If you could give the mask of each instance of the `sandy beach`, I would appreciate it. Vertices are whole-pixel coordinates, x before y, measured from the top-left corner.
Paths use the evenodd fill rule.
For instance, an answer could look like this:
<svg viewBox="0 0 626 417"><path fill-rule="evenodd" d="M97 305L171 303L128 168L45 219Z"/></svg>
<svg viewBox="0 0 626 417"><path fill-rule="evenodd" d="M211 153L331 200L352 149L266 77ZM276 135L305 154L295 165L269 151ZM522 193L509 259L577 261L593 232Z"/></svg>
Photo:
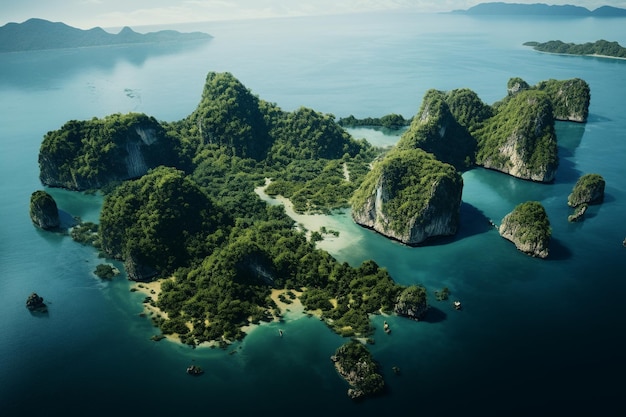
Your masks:
<svg viewBox="0 0 626 417"><path fill-rule="evenodd" d="M272 322L287 321L295 320L310 314L320 317L322 312L318 311L306 312L299 298L302 293L301 291L282 289L272 289L270 297L276 305L278 310L278 314L274 315ZM161 292L162 283L173 278L161 279L150 282L140 282L134 283L131 287L131 291L139 292L150 298L156 303ZM153 304L145 301L143 314L148 318L157 317L162 317L167 318L167 313L152 305ZM250 323L242 328L242 332L248 334L264 323L258 324ZM164 335L167 340L177 343L181 343L180 339L178 334ZM206 342L199 345L202 346L214 347L220 344L217 342ZM191 323L187 324L191 329ZM291 297L289 293L294 294Z"/></svg>
<svg viewBox="0 0 626 417"><path fill-rule="evenodd" d="M321 214L300 214L296 213L290 200L282 196L272 197L265 194L265 188L270 184L271 180L267 178L265 185L255 188L255 192L261 199L269 204L283 204L286 214L292 218L300 228L307 231L307 237L310 237L311 231L319 231L323 226L328 230L339 231L339 236L330 233L324 234L324 240L317 243L318 247L325 250L331 249L336 250L353 245L360 237L346 228L345 224L338 220L336 216L332 216ZM299 298L302 292L293 290L281 289L272 289L270 295L279 310L274 314L273 322L295 320L310 315L321 317L321 311L306 311ZM131 290L139 292L150 298L155 302L158 300L163 282L175 279L174 278L161 279L150 282L137 282L132 285ZM167 318L167 313L154 306L149 302L144 302L144 315L149 318L160 317ZM251 322L241 328L244 333L248 334L264 323L255 324ZM167 340L177 343L181 342L178 334L164 335ZM198 345L214 347L219 346L219 342L211 342ZM336 300L330 301L336 305ZM192 328L191 322L187 327Z"/></svg>
<svg viewBox="0 0 626 417"><path fill-rule="evenodd" d="M337 253L342 249L356 244L362 237L354 231L358 226L351 222L347 223L343 222L339 215L311 214L299 214L294 211L292 202L283 196L270 196L265 193L265 189L271 182L270 178L266 178L265 185L257 187L253 190L265 202L272 205L282 204L287 215L294 220L301 229L306 230L306 235L309 239L312 231L319 231L323 226L327 229L339 232L338 236L328 233L323 235L323 240L316 243L317 247L332 253Z"/></svg>

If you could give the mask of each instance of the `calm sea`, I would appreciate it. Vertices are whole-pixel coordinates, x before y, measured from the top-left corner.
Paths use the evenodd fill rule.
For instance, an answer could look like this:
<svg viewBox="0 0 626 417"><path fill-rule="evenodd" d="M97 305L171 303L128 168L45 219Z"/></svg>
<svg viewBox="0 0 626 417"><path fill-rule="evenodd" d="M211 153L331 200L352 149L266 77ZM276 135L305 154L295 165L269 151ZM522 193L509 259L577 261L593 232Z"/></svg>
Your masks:
<svg viewBox="0 0 626 417"><path fill-rule="evenodd" d="M210 415L230 411L230 415L347 415L382 416L403 413L422 416L473 416L624 415L626 292L626 223L626 61L541 54L522 46L524 41L557 39L576 43L607 39L626 45L626 19L471 18L462 16L383 13L358 15L195 24L174 27L183 31L202 30L215 36L210 42L0 54L0 416L38 412L53 415ZM77 244L67 236L36 230L28 216L29 194L42 187L38 180L37 154L43 135L68 121L138 110L170 122L191 114L199 100L207 71L230 71L257 95L290 111L304 106L335 115L363 117L399 113L409 118L417 112L426 89L472 88L488 104L504 97L508 78L520 76L531 84L548 79L584 78L590 85L592 97L588 124L557 123L560 166L554 185L533 184L479 168L465 174L461 229L456 237L420 248L408 248L353 225L347 213L327 219L328 226L340 231L341 242L321 242L337 259L355 264L371 258L388 269L397 282L422 284L431 292L446 286L463 304L463 311L455 311L448 302L434 302L426 320L419 323L388 316L393 334L381 332L382 316L373 319L378 328L370 347L386 376L387 394L355 405L346 395L347 386L334 371L329 357L344 340L315 318L292 316L280 325L286 334L279 338L276 324L263 325L231 349L193 349L164 341L156 343L148 339L158 331L140 315L142 296L129 291L130 285L124 277L105 284L91 274L100 260L92 249ZM553 229L550 260L536 260L521 254L488 225L490 219L497 223L518 203L536 199L546 207ZM600 173L607 182L605 203L591 207L582 223L568 224L567 196L580 174ZM51 189L62 211L97 222L101 198ZM44 296L50 311L45 317L31 315L23 304L33 290ZM398 137L360 129L353 132L383 146L395 143ZM184 373L191 362L208 371L194 379Z"/></svg>

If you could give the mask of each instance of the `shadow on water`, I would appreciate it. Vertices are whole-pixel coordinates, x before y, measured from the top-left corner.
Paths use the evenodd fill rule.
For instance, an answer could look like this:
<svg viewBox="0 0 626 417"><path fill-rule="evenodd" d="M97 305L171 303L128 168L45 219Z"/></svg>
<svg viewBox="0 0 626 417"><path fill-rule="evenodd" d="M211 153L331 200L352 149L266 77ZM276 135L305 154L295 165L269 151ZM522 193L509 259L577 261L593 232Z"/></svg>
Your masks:
<svg viewBox="0 0 626 417"><path fill-rule="evenodd" d="M58 212L59 213L60 227L62 229L68 229L73 227L77 225L77 220L69 213L63 210L59 209Z"/></svg>
<svg viewBox="0 0 626 417"><path fill-rule="evenodd" d="M545 259L552 261L561 261L569 259L572 257L572 252L558 239L552 237L549 244L549 256Z"/></svg>
<svg viewBox="0 0 626 417"><path fill-rule="evenodd" d="M4 53L0 54L0 87L8 87L26 89L40 88L54 85L63 80L90 69L96 68L106 71L113 71L118 64L125 62L137 67L143 66L150 58L181 53L201 48L209 43L211 39L177 42L167 42L127 45L117 45L92 47Z"/></svg>
<svg viewBox="0 0 626 417"><path fill-rule="evenodd" d="M463 202L462 201L460 211L460 223L459 228L456 234L452 236L441 236L430 238L424 242L415 246L437 246L446 245L453 242L461 240L468 237L488 232L494 228L494 226L484 213L469 203Z"/></svg>
<svg viewBox="0 0 626 417"><path fill-rule="evenodd" d="M420 321L428 323L439 323L445 321L447 318L447 314L443 311L435 307L430 306L424 316Z"/></svg>
<svg viewBox="0 0 626 417"><path fill-rule="evenodd" d="M570 156L572 156L574 152L580 145L585 132L586 127L585 123L568 122L560 121L555 121L555 130L559 147L559 153L561 157L561 152L566 150L570 152ZM591 121L592 117L591 115L587 118Z"/></svg>
<svg viewBox="0 0 626 417"><path fill-rule="evenodd" d="M560 157L558 170L555 177L555 183L574 183L582 176L582 172L575 168L576 164L570 159L574 154L570 151L559 147L559 153Z"/></svg>

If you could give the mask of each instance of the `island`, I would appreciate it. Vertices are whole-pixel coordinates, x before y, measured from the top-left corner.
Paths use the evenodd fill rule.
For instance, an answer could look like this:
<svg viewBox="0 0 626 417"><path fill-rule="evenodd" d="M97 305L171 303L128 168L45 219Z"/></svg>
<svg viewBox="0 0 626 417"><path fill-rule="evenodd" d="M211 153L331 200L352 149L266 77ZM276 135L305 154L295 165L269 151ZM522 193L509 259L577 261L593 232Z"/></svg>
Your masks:
<svg viewBox="0 0 626 417"><path fill-rule="evenodd" d="M580 177L573 188L572 192L568 197L567 202L568 206L576 208L577 207L584 204L597 204L602 202L604 198L605 187L606 183L603 177L598 174L590 173L592 174L586 174Z"/></svg>
<svg viewBox="0 0 626 417"><path fill-rule="evenodd" d="M99 27L84 30L69 26L60 22L51 22L43 19L33 18L21 23L10 22L0 28L0 53L9 52L88 47L153 43L162 42L176 42L196 40L210 40L212 36L201 32L183 33L169 30L140 34L125 26L118 34L112 34Z"/></svg>
<svg viewBox="0 0 626 417"><path fill-rule="evenodd" d="M58 209L56 202L50 194L42 190L38 190L31 194L29 210L31 221L37 226L45 230L49 230L58 228L60 224L60 221Z"/></svg>
<svg viewBox="0 0 626 417"><path fill-rule="evenodd" d="M499 232L502 237L514 243L518 250L531 256L542 258L547 258L549 254L549 243L551 236L551 229L549 220L544 207L538 201L529 201L518 205L508 214L503 218L499 228Z"/></svg>
<svg viewBox="0 0 626 417"><path fill-rule="evenodd" d="M457 231L459 220L461 198L463 183L461 175L450 165L437 160L434 156L418 148L390 152L380 161L374 164L372 169L365 177L360 187L354 193L352 199L352 217L357 224L371 228L384 235L398 240L409 245L417 245L429 238L437 236L452 235Z"/></svg>
<svg viewBox="0 0 626 417"><path fill-rule="evenodd" d="M583 44L567 43L557 40L553 40L541 43L533 41L526 42L522 45L531 47L535 50L542 52L567 55L594 56L600 57L626 59L626 48L622 47L618 42L614 41L613 42L602 39L594 42L588 42Z"/></svg>
<svg viewBox="0 0 626 417"><path fill-rule="evenodd" d="M369 351L359 342L353 340L339 347L331 358L336 370L345 380L350 386L347 393L351 399L356 400L371 396L381 392L384 388L385 384L382 376L378 370L378 366L374 361Z"/></svg>
<svg viewBox="0 0 626 417"><path fill-rule="evenodd" d="M564 5L550 5L542 3L527 4L498 2L490 2L488 3L480 3L466 10L455 10L450 13L477 16L491 16L489 15L502 16L510 15L515 16L525 15L532 16L557 16L582 18L583 17L622 17L626 16L626 9L609 6L603 6L590 10L584 7L566 4Z"/></svg>
<svg viewBox="0 0 626 417"><path fill-rule="evenodd" d="M27 309L34 313L47 313L48 309L47 310L47 305L43 302L44 298L40 296L34 292L29 295L26 301L26 305Z"/></svg>
<svg viewBox="0 0 626 417"><path fill-rule="evenodd" d="M167 123L141 113L117 114L86 120L72 120L44 135L39 154L40 179L45 185L79 191L103 191L105 196L98 224L83 223L73 228L72 236L81 243L93 245L103 257L123 262L127 275L144 294L145 314L166 338L194 347L201 345L224 346L241 339L257 324L281 319L287 301L298 304L306 315L315 315L339 336L367 341L375 332L371 316L383 314L409 318L406 325L417 325L429 308L427 292L419 283L409 286L396 283L388 271L369 259L356 266L339 261L316 245L328 234L307 229L287 215L283 205L267 204L258 196L287 198L297 213L328 213L351 208L354 221L411 246L424 245L441 236L453 235L459 226L464 171L480 165L533 181L550 182L557 166L554 124L556 118L585 120L589 89L583 80L550 80L532 87L518 78L510 80L505 98L492 105L484 104L472 90L428 91L418 113L396 147L382 150L363 140L355 139L337 123L335 116L303 107L288 112L258 97L230 73L209 72L197 107L185 118ZM557 104L560 95L568 97L566 104Z"/></svg>
<svg viewBox="0 0 626 417"><path fill-rule="evenodd" d="M602 176L598 174L586 174L580 177L573 188L572 192L568 197L567 204L575 209L574 213L568 216L568 221L573 222L581 221L587 209L589 204L598 204L603 201L606 182Z"/></svg>

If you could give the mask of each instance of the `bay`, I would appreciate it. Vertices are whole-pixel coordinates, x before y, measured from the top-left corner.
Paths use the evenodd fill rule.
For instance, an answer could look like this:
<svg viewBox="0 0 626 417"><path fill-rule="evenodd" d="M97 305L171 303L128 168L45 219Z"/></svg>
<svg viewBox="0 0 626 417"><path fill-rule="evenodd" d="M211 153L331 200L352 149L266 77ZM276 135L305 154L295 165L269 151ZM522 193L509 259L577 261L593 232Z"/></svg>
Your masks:
<svg viewBox="0 0 626 417"><path fill-rule="evenodd" d="M625 131L626 61L541 54L522 46L523 41L559 39L576 43L605 39L626 44L625 19L476 18L467 16L381 13L302 18L198 23L166 28L206 31L215 37L207 42L0 54L0 195L0 393L0 414L12 416L34 409L65 415L168 415L192 412L270 413L386 415L401 409L427 416L572 415L623 415L622 384L614 381L626 370L623 339L626 256L621 242L626 235ZM208 71L230 71L258 96L291 111L304 106L337 116L376 117L391 113L414 116L427 89L471 88L488 104L504 97L508 78L520 76L531 85L546 79L583 78L591 85L590 120L585 124L557 123L560 165L554 184L529 183L480 168L465 173L461 229L456 236L412 249L354 225L347 212L323 219L341 238L319 243L339 260L356 264L372 258L402 284L420 283L431 293L446 285L465 308L456 312L449 303L434 301L426 321L413 322L394 317L374 317L376 344L369 346L386 376L387 395L354 404L345 394L347 387L335 372L328 357L344 341L317 319L293 314L280 326L285 335L279 338L276 323L261 326L228 350L187 347L165 341L155 343L148 339L158 331L142 316L141 294L132 293L124 276L105 283L91 273L102 259L67 236L35 230L28 217L29 194L42 187L38 179L37 154L43 135L69 121L137 110L171 122L194 111ZM524 257L492 227L520 201L539 200L548 212L554 235L549 261ZM599 172L607 181L605 203L590 208L583 223L567 223L567 196L580 174ZM101 197L50 189L63 212L96 222ZM33 290L43 296L51 309L47 316L32 316L23 304ZM381 146L391 146L398 138L361 129L351 131ZM200 378L191 378L183 371L192 362L208 371ZM393 334L382 333L382 319L389 321ZM401 367L400 375L392 374L391 366Z"/></svg>

